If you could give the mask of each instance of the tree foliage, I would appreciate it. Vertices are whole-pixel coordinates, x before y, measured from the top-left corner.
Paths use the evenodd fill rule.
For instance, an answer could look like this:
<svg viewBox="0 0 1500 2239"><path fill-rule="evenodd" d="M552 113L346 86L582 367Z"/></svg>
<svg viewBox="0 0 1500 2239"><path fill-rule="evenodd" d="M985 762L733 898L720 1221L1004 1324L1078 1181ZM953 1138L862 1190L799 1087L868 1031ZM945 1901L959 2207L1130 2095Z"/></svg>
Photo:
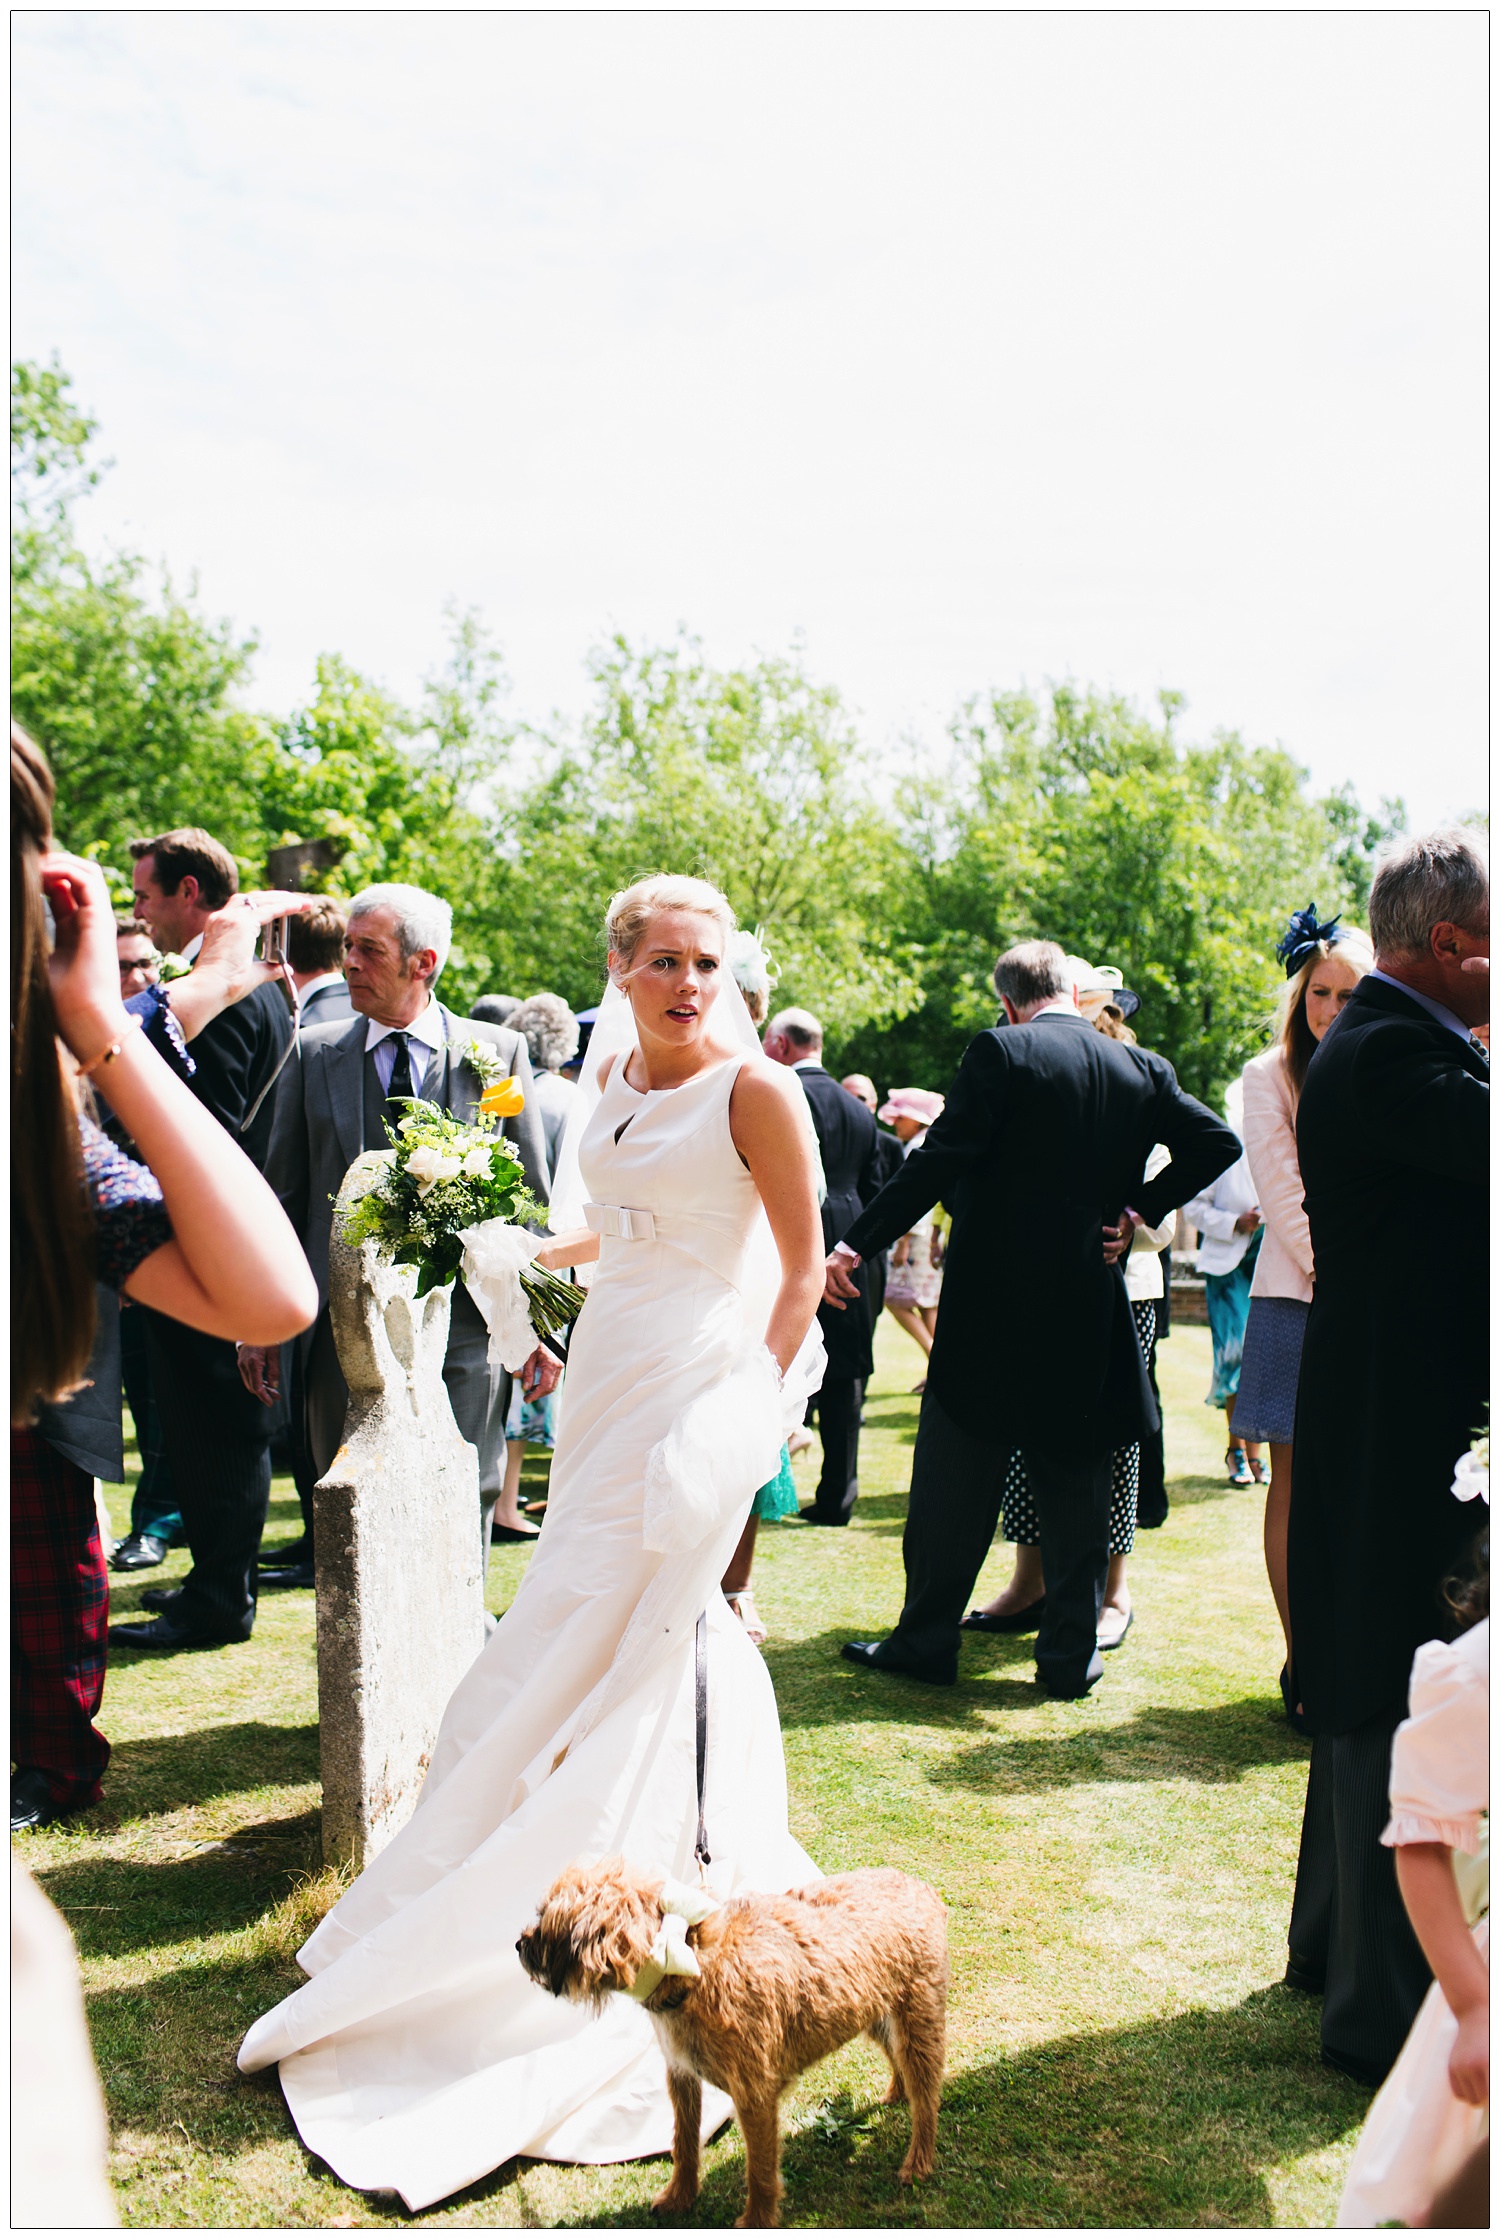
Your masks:
<svg viewBox="0 0 1500 2239"><path fill-rule="evenodd" d="M1051 936L1094 961L1118 964L1143 1001L1136 1026L1195 1092L1213 1100L1256 1044L1277 987L1274 945L1288 912L1310 899L1361 921L1376 847L1404 822L1399 802L1368 812L1347 784L1319 801L1291 757L1223 732L1206 743L1179 743L1180 699L1165 693L1154 716L1115 696L1058 686L1042 697L996 691L971 699L952 721L945 763L918 752L898 783L870 761L835 690L810 678L800 652L717 670L690 637L662 649L615 638L592 657L593 706L579 724L530 731L510 721L501 653L475 613L450 611L448 658L407 708L332 652L321 657L308 703L277 721L245 703L255 644L126 552L90 560L77 544L75 510L98 480L94 428L57 361L12 368L13 706L53 759L62 841L118 865L131 837L177 823L208 823L257 882L273 845L328 838L337 858L322 883L342 895L376 879L405 879L443 893L455 907L455 943L443 994L460 1007L486 989L555 989L580 1007L597 999L602 980L601 920L610 893L650 870L695 871L723 887L744 924L763 926L782 973L776 1001L801 1003L826 1019L832 1063L869 1070L881 1083L945 1084L970 1036L995 1018L991 969L998 950L1024 938Z"/></svg>
<svg viewBox="0 0 1500 2239"><path fill-rule="evenodd" d="M1179 746L1171 728L1180 703L1167 694L1156 722L1118 697L1058 688L1042 703L1027 695L995 694L970 702L952 727L953 759L945 774L913 785L902 804L915 862L902 934L922 954L925 1003L878 1048L861 1036L850 1054L931 1081L950 1073L968 1038L997 1015L990 970L998 952L1020 940L1048 937L1092 961L1116 964L1143 1001L1136 1029L1176 1065L1186 1087L1213 1098L1256 1045L1278 983L1274 947L1291 908L1314 893L1322 906L1355 912L1367 894L1369 857L1388 828L1375 818L1352 830L1348 798L1309 800L1303 770L1282 750L1248 747L1230 732L1203 746Z"/></svg>
<svg viewBox="0 0 1500 2239"><path fill-rule="evenodd" d="M517 912L507 967L513 984L532 983L550 966L561 993L596 1000L602 966L599 929L608 895L646 873L669 869L707 877L726 891L742 924L764 926L783 975L777 999L816 1004L836 1034L901 1015L920 1000L920 982L886 933L887 895L901 873L899 837L889 818L873 807L852 727L834 691L811 683L796 659L769 659L730 672L711 669L691 640L663 650L634 648L618 637L591 663L597 703L576 736L539 740L541 776L513 797L503 830L519 897L547 895L545 912Z"/></svg>

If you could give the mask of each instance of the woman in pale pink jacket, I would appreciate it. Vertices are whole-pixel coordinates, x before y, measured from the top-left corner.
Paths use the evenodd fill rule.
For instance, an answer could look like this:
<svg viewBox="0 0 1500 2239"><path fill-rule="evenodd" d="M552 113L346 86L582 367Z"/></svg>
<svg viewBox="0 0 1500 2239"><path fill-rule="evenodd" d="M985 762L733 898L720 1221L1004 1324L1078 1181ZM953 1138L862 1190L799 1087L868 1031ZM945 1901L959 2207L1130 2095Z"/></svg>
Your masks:
<svg viewBox="0 0 1500 2239"><path fill-rule="evenodd" d="M1291 1690L1291 1639L1287 1584L1287 1542L1294 1420L1302 1343L1313 1286L1313 1260L1296 1144L1296 1107L1312 1054L1374 958L1367 936L1334 920L1319 926L1314 907L1295 915L1276 953L1288 972L1270 1047L1247 1064L1242 1075L1244 1148L1265 1226L1251 1294L1232 1429L1239 1439L1270 1443L1271 1473L1264 1524L1265 1560L1288 1651L1280 1682L1288 1716L1296 1723L1298 1713Z"/></svg>

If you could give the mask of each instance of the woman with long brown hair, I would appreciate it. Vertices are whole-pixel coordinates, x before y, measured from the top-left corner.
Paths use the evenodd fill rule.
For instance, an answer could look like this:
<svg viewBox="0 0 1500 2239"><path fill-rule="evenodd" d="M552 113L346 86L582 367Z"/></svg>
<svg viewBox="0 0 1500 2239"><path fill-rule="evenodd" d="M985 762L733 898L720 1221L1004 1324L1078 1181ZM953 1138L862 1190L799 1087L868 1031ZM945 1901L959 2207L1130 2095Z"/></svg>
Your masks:
<svg viewBox="0 0 1500 2239"><path fill-rule="evenodd" d="M1334 919L1320 925L1314 906L1294 915L1276 952L1288 975L1275 1015L1273 1041L1243 1071L1243 1137L1246 1156L1264 1226L1250 1297L1231 1432L1245 1443L1264 1441L1270 1445L1271 1475L1265 1514L1264 1545L1268 1576L1285 1637L1287 1656L1280 1683L1287 1715L1295 1725L1299 1716L1291 1675L1292 1646L1287 1583L1287 1534L1290 1504L1293 1429L1302 1344L1312 1292L1312 1251L1296 1142L1297 1106L1312 1054L1375 957L1365 934Z"/></svg>
<svg viewBox="0 0 1500 2239"><path fill-rule="evenodd" d="M53 779L41 750L14 725L11 740L12 897L11 1265L12 1593L12 1827L41 1824L95 1802L109 1747L93 1725L103 1688L107 1586L91 1477L36 1428L39 1403L66 1399L87 1373L96 1325L95 1281L212 1333L271 1343L309 1323L317 1302L308 1266L274 1195L154 1047L122 1004L113 910L98 866L52 850ZM97 1081L146 1163L126 1157L79 1108L80 1080Z"/></svg>
<svg viewBox="0 0 1500 2239"><path fill-rule="evenodd" d="M96 1799L109 1745L93 1724L103 1690L107 1585L91 1476L37 1425L43 1403L64 1401L88 1372L96 1324L96 1281L207 1326L277 1339L305 1326L317 1304L309 1269L274 1196L124 1009L110 899L97 866L52 851L53 778L40 749L13 724L11 743L11 1096L12 1828L40 1825L85 1807ZM76 1956L66 1925L16 1859L12 1890L13 2030L27 2052L13 2085L13 2202L23 2222L89 2228L113 2225L105 2115L84 2019ZM107 1080L111 1103L155 1172L118 1151L79 1109L79 1078Z"/></svg>

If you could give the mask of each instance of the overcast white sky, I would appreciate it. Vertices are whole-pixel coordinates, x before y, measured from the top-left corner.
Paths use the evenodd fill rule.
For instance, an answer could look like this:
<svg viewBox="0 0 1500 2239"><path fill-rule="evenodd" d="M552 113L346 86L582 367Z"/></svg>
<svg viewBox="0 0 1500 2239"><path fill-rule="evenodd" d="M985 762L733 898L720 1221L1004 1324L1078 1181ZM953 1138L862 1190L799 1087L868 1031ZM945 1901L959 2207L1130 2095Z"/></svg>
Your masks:
<svg viewBox="0 0 1500 2239"><path fill-rule="evenodd" d="M800 629L814 673L839 685L876 746L912 732L936 752L945 716L967 692L1068 678L1151 698L1163 684L1187 693L1186 736L1229 725L1295 752L1320 782L1403 794L1421 822L1483 799L1486 701L1486 20L1474 13L518 15L22 12L14 17L14 349L62 356L117 465L88 511L93 528L198 574L205 603L262 636L254 698L283 711L307 693L317 652L335 649L404 695L442 655L444 600L479 606L504 645L522 714L583 704L585 651L612 628L661 639L686 621L722 661L785 648Z"/></svg>

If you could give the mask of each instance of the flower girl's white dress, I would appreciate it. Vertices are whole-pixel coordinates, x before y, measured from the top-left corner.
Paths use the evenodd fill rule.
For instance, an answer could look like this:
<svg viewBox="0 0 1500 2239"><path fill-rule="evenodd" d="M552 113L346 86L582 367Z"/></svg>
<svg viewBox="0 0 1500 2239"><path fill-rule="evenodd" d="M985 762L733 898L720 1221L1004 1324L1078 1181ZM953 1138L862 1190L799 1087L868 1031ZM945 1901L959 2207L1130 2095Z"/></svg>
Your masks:
<svg viewBox="0 0 1500 2239"><path fill-rule="evenodd" d="M1437 1843L1452 1848L1460 1893L1477 1947L1488 1958L1489 1622L1486 1618L1451 1643L1429 1642L1417 1650L1412 1672L1409 1715L1396 1731L1392 1751L1391 1818L1382 1838L1386 1844ZM1413 2224L1489 2132L1488 2108L1461 2102L1452 2093L1447 2069L1458 2026L1438 1984L1433 1982L1396 2064L1370 2107L1346 2180L1336 2225L1341 2229Z"/></svg>
<svg viewBox="0 0 1500 2239"><path fill-rule="evenodd" d="M303 2141L353 2187L397 2190L414 2210L447 2196L516 2155L599 2163L667 2151L672 2127L662 2058L645 2011L618 1997L599 2015L554 1999L524 1977L513 1946L554 1877L573 1859L619 1852L644 1869L695 1878L694 1622L708 1609L709 1727L706 1806L713 1892L787 1889L818 1874L789 1832L781 1736L770 1676L717 1589L757 1487L776 1474L785 1406L762 1341L767 1299L748 1300L748 1265L767 1238L758 1194L731 1141L728 1112L738 1056L669 1091L637 1092L616 1061L577 1152L603 1248L576 1333L545 1525L514 1604L448 1705L416 1815L317 1929L299 1955L312 1980L252 2027L238 2057L246 2070L275 2063ZM728 2101L705 2092L705 2133L728 2115Z"/></svg>

